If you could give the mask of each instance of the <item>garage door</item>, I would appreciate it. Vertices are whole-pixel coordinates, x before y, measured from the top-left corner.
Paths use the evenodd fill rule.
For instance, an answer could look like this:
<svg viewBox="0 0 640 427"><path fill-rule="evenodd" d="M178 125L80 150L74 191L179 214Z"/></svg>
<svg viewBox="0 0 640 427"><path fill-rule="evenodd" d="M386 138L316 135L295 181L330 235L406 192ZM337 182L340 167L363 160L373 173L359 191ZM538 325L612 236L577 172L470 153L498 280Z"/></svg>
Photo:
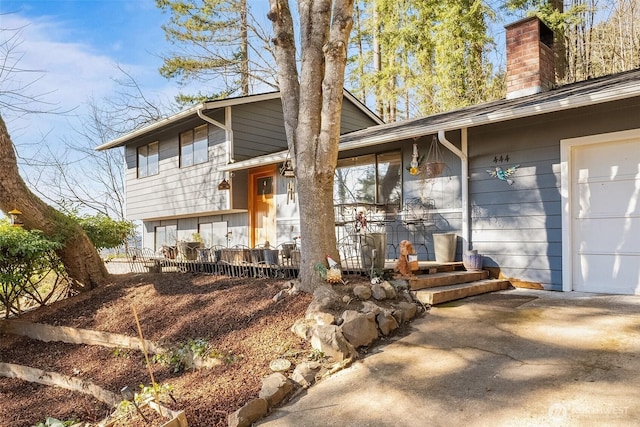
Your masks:
<svg viewBox="0 0 640 427"><path fill-rule="evenodd" d="M640 137L629 140L579 146L574 147L572 159L572 223L573 289L577 291L624 294L640 294Z"/></svg>

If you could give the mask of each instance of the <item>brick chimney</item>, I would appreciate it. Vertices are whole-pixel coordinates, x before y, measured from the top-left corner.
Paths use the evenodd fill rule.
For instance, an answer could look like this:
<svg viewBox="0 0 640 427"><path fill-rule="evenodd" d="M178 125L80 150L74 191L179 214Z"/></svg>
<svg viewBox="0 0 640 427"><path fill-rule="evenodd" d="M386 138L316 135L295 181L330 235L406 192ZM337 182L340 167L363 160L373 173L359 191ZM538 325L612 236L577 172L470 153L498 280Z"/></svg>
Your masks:
<svg viewBox="0 0 640 427"><path fill-rule="evenodd" d="M534 16L526 18L505 26L506 32L507 67L506 85L507 89L507 100L519 97L547 91L555 86L555 58L553 48L553 31L546 26L538 17Z"/></svg>

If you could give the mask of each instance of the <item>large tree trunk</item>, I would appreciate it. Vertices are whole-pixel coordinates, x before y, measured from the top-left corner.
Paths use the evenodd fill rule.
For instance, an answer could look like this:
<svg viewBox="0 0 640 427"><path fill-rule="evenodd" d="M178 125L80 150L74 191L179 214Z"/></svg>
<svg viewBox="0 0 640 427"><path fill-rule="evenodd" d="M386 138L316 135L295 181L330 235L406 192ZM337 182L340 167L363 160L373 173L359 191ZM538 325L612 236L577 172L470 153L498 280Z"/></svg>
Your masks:
<svg viewBox="0 0 640 427"><path fill-rule="evenodd" d="M301 52L300 76L297 72L293 25L287 0L270 0L269 17L273 24L279 87L281 91L288 143L293 157L297 181L302 243L300 274L303 289L311 291L323 282L314 267L319 263L326 265L326 255L339 259L336 244L333 204L334 173L337 161L347 44L352 24L353 2L348 0L299 0Z"/></svg>
<svg viewBox="0 0 640 427"><path fill-rule="evenodd" d="M6 213L16 208L23 213L21 219L26 229L39 229L48 237L61 242L63 246L57 252L68 274L76 283L79 290L89 290L104 283L108 276L105 266L95 248L79 224L64 215L45 203L30 191L19 174L14 147L2 117L0 115L0 209Z"/></svg>

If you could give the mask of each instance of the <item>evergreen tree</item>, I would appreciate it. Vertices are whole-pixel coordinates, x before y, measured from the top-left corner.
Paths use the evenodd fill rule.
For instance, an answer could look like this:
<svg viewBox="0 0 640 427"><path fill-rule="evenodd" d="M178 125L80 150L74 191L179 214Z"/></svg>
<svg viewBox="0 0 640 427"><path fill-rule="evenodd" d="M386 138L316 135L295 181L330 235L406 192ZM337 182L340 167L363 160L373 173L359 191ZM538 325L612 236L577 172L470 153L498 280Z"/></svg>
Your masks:
<svg viewBox="0 0 640 427"><path fill-rule="evenodd" d="M252 87L257 85L275 88L275 71L273 67L274 61L268 35L251 13L246 0L156 0L157 6L170 15L169 22L162 27L168 40L177 48L163 58L163 64L159 71L161 75L169 79L176 79L184 83L195 80L204 82L208 84L204 90L197 94L182 94L177 101L186 104L201 101L205 99L223 98L238 94L247 95L252 92Z"/></svg>

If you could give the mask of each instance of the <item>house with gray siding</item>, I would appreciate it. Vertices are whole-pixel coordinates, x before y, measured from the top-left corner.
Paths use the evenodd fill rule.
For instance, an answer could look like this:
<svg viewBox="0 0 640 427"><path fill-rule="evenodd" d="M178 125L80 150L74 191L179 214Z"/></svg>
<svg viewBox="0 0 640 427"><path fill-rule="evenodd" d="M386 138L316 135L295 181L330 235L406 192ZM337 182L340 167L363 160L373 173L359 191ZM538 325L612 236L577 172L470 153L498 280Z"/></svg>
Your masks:
<svg viewBox="0 0 640 427"><path fill-rule="evenodd" d="M509 278L514 285L539 287L553 290L632 294L640 294L640 142L640 69L558 87L554 85L553 68L548 62L552 55L548 28L534 16L507 26L507 81L509 93L506 99L412 120L376 126L342 136L341 156L372 150L383 151L401 147L405 165L411 160L411 147L415 142L423 153L433 136L448 150L445 173L436 178L422 179L403 173L403 198L424 197L434 199L438 220L434 231L455 232L458 236L457 260L466 250L474 249L484 256L484 267L492 270L495 276Z"/></svg>
<svg viewBox="0 0 640 427"><path fill-rule="evenodd" d="M399 240L412 240L421 260L435 259L434 237L444 233L457 235L456 260L472 249L484 256L484 266L496 277L508 278L513 285L558 290L640 295L640 93L640 69L562 86L555 84L552 33L537 17L530 17L507 26L507 98L434 115L388 124L346 125L341 139L334 197L339 245L347 244L364 231L384 235L385 258L396 258ZM178 121L157 125L151 134L143 130L101 148L127 145L127 209L131 219L144 219L146 245L168 224L178 224L177 238L181 239L203 224L211 224L212 244L226 244L226 235L236 243L251 245L270 239L278 244L296 238L298 219L295 201L295 179L276 174L288 157L282 128L271 127L250 126L252 118L267 115L258 105L242 117L225 117L222 110L208 111L210 118L222 124L231 123L233 127L208 126L210 164L200 164L181 171L178 134L206 123L193 114ZM141 147L160 140L159 164L166 174L148 181L136 175ZM230 131L254 142L243 149L229 146ZM226 177L231 180L231 191L215 192L216 183ZM270 143L260 153L257 144L267 135ZM441 171L428 169L433 160L445 164ZM269 136L281 132L280 146ZM346 101L347 111L363 112ZM236 128L236 122L243 123L242 130ZM267 202L273 197L273 210Z"/></svg>
<svg viewBox="0 0 640 427"><path fill-rule="evenodd" d="M378 176L375 203L400 203L395 221L384 222L384 231L387 236L387 258L397 257L397 244L400 239L412 240L421 260L434 260L434 235L453 232L457 237L456 260L461 260L465 251L474 250L484 256L484 266L496 277L508 278L513 285L557 290L628 294L640 294L640 204L640 69L562 86L555 84L551 31L535 16L507 26L507 77L508 95L505 99L411 120L374 126L343 135L340 141L339 168L361 159L398 153L401 161L399 185L391 198L383 188L388 176ZM409 172L415 145L419 158L433 150L434 138L440 148L445 169L437 176L424 173L424 164L416 176ZM405 217L417 204L422 221L408 221ZM237 169L240 165L228 165L229 170Z"/></svg>
<svg viewBox="0 0 640 427"><path fill-rule="evenodd" d="M287 203L287 186L290 180L286 180L277 172L287 158L278 154L287 148L280 92L263 94L205 102L187 110L97 147L101 150L124 147L126 166L126 215L128 219L142 222L142 246L158 251L179 241L192 241L197 232L207 247L244 245L252 247L267 241L274 246L300 235L297 208L292 197ZM341 132L346 133L382 123L380 119L349 93L345 90L341 122ZM222 168L235 164L245 165L239 169Z"/></svg>

